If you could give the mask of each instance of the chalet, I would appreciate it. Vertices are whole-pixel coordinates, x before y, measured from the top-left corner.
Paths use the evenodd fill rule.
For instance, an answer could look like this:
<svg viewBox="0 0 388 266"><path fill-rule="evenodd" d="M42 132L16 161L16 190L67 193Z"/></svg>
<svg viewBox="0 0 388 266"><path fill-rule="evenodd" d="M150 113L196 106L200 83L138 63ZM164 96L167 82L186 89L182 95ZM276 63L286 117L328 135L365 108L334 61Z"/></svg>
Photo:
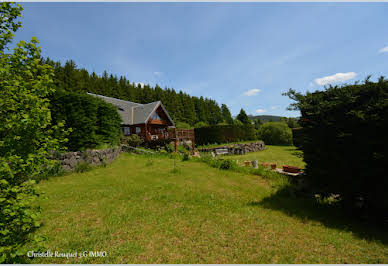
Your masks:
<svg viewBox="0 0 388 266"><path fill-rule="evenodd" d="M121 125L124 135L128 136L129 135L136 134L148 141L160 139L170 139L173 137L169 135L168 128L175 128L174 122L171 118L161 102L162 101L158 101L146 104L141 104L96 94L88 93L88 94L102 99L107 102L112 104L118 108L118 112L122 119Z"/></svg>

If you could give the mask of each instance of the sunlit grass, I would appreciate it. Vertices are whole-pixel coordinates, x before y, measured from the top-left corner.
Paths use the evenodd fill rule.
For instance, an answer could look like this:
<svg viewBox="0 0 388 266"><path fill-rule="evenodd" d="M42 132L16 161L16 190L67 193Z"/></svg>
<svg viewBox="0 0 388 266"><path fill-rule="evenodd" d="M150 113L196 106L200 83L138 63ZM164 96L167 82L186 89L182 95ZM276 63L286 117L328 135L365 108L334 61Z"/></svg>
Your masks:
<svg viewBox="0 0 388 266"><path fill-rule="evenodd" d="M282 146L266 145L266 149L262 151L245 153L245 155L236 155L228 156L228 158L233 159L241 161L248 160L258 160L260 164L263 162L272 163L276 163L278 168L280 168L284 165L298 166L299 167L304 168L305 164L302 157L302 151L297 150L295 146Z"/></svg>
<svg viewBox="0 0 388 266"><path fill-rule="evenodd" d="M33 260L34 263L378 263L387 262L388 250L386 233L380 232L365 236L358 232L373 230L367 226L358 228L348 221L333 217L327 212L315 211L303 200L278 196L272 187L270 181L257 176L212 168L203 163L191 161L183 162L177 160L175 172L173 160L165 157L123 154L106 168L96 168L86 173L76 173L50 179L39 184L40 190L45 193L46 199L41 198L40 203L43 214L43 225L38 233L47 236L47 246L51 251L69 252L89 250L100 251L107 251L107 258L97 258L68 259L60 258L42 258Z"/></svg>

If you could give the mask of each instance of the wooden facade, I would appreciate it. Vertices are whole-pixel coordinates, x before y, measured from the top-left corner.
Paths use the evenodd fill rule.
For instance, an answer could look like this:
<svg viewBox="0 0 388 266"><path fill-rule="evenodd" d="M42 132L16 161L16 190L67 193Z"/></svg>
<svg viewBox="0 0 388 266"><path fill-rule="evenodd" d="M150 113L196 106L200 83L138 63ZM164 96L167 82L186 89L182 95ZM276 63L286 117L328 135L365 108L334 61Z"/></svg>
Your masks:
<svg viewBox="0 0 388 266"><path fill-rule="evenodd" d="M130 135L135 134L139 135L143 139L148 141L157 140L161 140L172 139L168 131L168 128L173 125L169 120L166 113L165 113L163 108L160 105L150 116L148 120L144 123L132 125L122 125L124 135Z"/></svg>

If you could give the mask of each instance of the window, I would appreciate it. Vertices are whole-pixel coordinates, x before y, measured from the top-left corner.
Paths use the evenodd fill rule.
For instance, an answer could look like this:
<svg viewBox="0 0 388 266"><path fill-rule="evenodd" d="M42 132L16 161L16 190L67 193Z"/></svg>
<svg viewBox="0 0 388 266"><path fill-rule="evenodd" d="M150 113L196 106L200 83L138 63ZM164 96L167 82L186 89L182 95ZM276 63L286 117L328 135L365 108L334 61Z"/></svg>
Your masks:
<svg viewBox="0 0 388 266"><path fill-rule="evenodd" d="M124 127L124 135L126 136L130 135L130 128L128 127Z"/></svg>
<svg viewBox="0 0 388 266"><path fill-rule="evenodd" d="M151 118L153 120L162 120L159 115L155 112L154 112Z"/></svg>
<svg viewBox="0 0 388 266"><path fill-rule="evenodd" d="M141 132L141 128L140 127L136 127L136 134L139 134Z"/></svg>

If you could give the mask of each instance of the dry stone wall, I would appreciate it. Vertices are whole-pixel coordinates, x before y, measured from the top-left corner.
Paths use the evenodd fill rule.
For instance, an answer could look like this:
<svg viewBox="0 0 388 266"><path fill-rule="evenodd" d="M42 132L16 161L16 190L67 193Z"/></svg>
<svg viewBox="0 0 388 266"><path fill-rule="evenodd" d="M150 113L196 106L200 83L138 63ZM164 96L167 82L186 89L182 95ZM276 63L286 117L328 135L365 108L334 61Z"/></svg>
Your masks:
<svg viewBox="0 0 388 266"><path fill-rule="evenodd" d="M113 161L119 155L121 151L121 146L114 148L110 148L102 150L90 150L74 152L56 153L52 154L53 158L59 162L63 170L67 172L71 172L75 170L75 169L79 163L87 163L91 165L100 165L104 163L109 163Z"/></svg>
<svg viewBox="0 0 388 266"><path fill-rule="evenodd" d="M253 152L260 151L265 149L265 145L263 141L259 141L257 142L249 143L245 143L229 145L213 148L207 148L201 149L198 151L203 152L215 152L216 149L228 149L228 153L231 154L244 154L248 152Z"/></svg>

